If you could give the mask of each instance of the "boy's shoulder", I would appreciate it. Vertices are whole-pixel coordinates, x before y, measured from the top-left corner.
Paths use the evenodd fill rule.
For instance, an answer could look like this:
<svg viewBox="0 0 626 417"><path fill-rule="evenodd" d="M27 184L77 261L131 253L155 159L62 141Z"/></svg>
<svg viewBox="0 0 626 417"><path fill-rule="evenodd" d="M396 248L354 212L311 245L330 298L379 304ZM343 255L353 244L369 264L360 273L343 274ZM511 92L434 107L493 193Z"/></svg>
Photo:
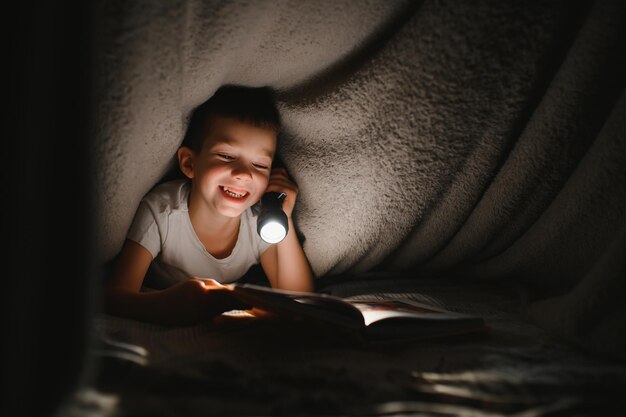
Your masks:
<svg viewBox="0 0 626 417"><path fill-rule="evenodd" d="M150 205L156 206L162 209L166 207L172 209L187 208L187 199L189 192L189 180L185 179L177 179L161 183L156 185L144 196L143 201Z"/></svg>

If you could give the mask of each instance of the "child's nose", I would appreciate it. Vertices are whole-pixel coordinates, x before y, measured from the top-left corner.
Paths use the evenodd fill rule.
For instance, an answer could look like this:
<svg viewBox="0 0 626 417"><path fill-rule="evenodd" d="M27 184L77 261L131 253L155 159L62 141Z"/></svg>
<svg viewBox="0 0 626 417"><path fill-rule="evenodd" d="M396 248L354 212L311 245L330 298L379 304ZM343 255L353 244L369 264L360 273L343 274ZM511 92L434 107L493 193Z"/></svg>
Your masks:
<svg viewBox="0 0 626 417"><path fill-rule="evenodd" d="M233 167L232 173L233 177L234 177L239 180L248 180L252 179L252 173L249 167L247 167L245 163L240 163Z"/></svg>

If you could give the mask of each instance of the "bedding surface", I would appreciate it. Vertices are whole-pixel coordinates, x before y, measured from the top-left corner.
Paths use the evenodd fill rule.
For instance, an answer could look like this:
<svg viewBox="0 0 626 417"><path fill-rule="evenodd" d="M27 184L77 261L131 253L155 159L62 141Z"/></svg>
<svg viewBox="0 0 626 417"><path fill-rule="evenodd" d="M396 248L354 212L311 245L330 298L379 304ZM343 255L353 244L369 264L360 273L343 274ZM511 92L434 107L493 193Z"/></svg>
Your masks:
<svg viewBox="0 0 626 417"><path fill-rule="evenodd" d="M100 397L100 408L104 411L123 415L178 416L349 416L419 415L524 416L617 416L626 404L622 394L626 388L626 367L572 346L522 318L526 294L521 289L481 283L451 283L440 280L418 280L410 276L368 276L325 286L324 292L359 300L407 298L460 312L478 314L485 318L488 328L485 333L415 342L373 346L357 345L334 333L287 322L252 320L228 315L218 322L188 327L159 326L103 315L96 317L94 324L101 343L97 351L100 369L97 387ZM390 282L396 291L385 291Z"/></svg>

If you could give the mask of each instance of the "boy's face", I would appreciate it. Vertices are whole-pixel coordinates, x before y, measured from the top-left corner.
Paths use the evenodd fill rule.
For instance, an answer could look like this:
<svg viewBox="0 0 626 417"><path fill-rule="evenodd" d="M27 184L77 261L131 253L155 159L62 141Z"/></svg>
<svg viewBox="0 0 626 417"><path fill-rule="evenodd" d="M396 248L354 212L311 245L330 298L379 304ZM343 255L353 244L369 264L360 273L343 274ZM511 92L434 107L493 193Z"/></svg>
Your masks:
<svg viewBox="0 0 626 417"><path fill-rule="evenodd" d="M259 127L242 122L236 119L218 116L212 116L210 123L210 129L199 153L193 154L193 163L192 176L193 182L192 191L212 209L223 216L235 217L240 215L259 200L267 187L276 146L276 134L272 129Z"/></svg>

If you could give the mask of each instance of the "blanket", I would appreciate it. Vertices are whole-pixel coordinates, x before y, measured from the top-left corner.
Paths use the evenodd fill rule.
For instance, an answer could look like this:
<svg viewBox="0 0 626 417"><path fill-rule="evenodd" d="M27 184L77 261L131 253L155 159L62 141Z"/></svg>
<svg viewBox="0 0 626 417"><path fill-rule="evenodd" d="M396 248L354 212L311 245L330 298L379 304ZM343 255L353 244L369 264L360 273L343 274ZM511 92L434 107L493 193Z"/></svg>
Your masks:
<svg viewBox="0 0 626 417"><path fill-rule="evenodd" d="M527 317L543 327L597 352L623 359L626 351L626 310L620 296L625 288L626 208L626 56L626 13L623 1L499 1L399 0L240 1L181 0L169 2L111 1L97 3L94 36L96 43L95 66L94 169L100 261L105 264L117 254L141 197L175 168L173 157L183 137L189 112L225 83L275 87L284 121L278 152L301 191L294 215L297 227L304 237L304 249L318 279L369 272L411 272L415 279L441 276L526 286L529 290Z"/></svg>
<svg viewBox="0 0 626 417"><path fill-rule="evenodd" d="M332 333L274 321L230 319L188 327L156 325L99 314L94 323L99 342L94 348L99 370L95 386L97 393L74 403L76 414L89 408L100 411L98 415L203 416L237 416L246 415L303 416L468 415L483 417L502 415L537 417L553 415L617 416L626 404L622 394L626 388L626 367L576 348L522 318L526 294L521 288L485 283L446 283L440 280L418 280L408 275L392 277L368 275L325 286L324 292L356 300L407 298L464 313L476 314L485 318L489 331L478 334L364 347ZM395 291L384 291L392 281Z"/></svg>

